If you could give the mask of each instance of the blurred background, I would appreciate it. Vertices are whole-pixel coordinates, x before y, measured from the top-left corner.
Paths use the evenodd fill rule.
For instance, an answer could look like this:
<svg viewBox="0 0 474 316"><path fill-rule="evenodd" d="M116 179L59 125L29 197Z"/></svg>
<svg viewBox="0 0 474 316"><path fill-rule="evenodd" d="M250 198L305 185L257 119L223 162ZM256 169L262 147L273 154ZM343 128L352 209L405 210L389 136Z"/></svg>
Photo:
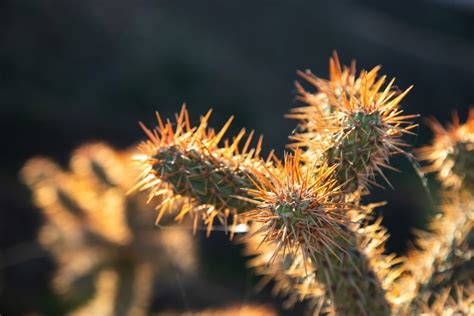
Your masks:
<svg viewBox="0 0 474 316"><path fill-rule="evenodd" d="M0 311L1 315L34 314L63 314L67 309L52 289L49 281L57 266L48 252L35 241L45 219L31 201L31 193L19 180L18 172L28 158L39 155L49 157L67 167L70 151L86 142L101 140L123 150L145 138L137 122L154 125L154 110L169 118L186 101L194 122L211 107L215 110L211 123L219 128L232 113L236 116L230 135L242 127L264 134L264 151L274 149L281 156L295 123L282 117L296 104L294 84L297 70L311 69L317 76L328 77L328 58L336 49L343 64L356 59L359 68L370 68L381 63L383 73L397 78L396 84L402 89L415 85L403 103L406 112L435 117L445 123L456 109L463 120L470 105L474 105L474 0L352 1L210 1L42 0L2 0L0 6L0 135L3 146L0 168ZM258 295L254 290L257 279L245 266L241 246L232 244L223 233L216 232L207 240L203 232L198 232L201 283L157 295L153 300L151 311L177 310L188 312L216 306L261 302L270 304L282 314L295 314L301 306L292 311L281 310L281 298L271 298L271 285ZM387 172L396 190L376 190L367 201L388 201L388 205L379 210L392 236L388 244L389 250L402 254L411 238L410 229L423 226L434 207L411 163L402 157L392 163L403 172ZM431 134L421 118L417 136L407 140L416 147L428 143ZM436 193L436 186L429 177L430 191Z"/></svg>

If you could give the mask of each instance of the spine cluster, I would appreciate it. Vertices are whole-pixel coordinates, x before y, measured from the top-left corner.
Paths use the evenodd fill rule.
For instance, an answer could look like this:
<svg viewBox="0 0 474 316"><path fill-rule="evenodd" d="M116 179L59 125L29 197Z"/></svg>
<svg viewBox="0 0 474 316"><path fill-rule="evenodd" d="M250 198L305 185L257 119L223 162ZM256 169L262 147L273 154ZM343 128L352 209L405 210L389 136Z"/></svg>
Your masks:
<svg viewBox="0 0 474 316"><path fill-rule="evenodd" d="M402 115L403 110L398 106L411 88L401 92L394 88L394 79L384 86L387 76L378 77L379 66L369 71L364 70L357 76L354 62L351 67L342 67L336 54L330 61L330 79L326 80L316 77L310 72L299 72L300 76L316 88L316 92L308 92L297 82L297 88L300 95L300 100L304 102L305 106L295 108L289 117L300 120L299 132L291 137L295 142L291 146L304 146L306 159L319 165L326 164L336 167L335 177L346 193L361 191L368 192L370 185L376 185L375 175L379 174L390 185L382 170L386 168L390 168L389 159L393 154L406 154L403 148L407 146L401 137L417 126L410 121L417 115Z"/></svg>
<svg viewBox="0 0 474 316"><path fill-rule="evenodd" d="M182 111L176 117L176 122L167 121L164 124L162 118L157 113L158 127L152 131L141 125L150 138L139 146L140 154L135 157L142 170L142 179L135 187L140 190L150 189L150 198L171 194L170 198L161 198L162 202L157 208L160 210L157 223L167 211L178 211L176 218L181 221L189 213L194 219L194 226L196 230L200 217L208 228L208 235L212 230L215 217L226 227L229 216L232 216L234 226L239 223L239 214L250 210L252 206L244 200L249 197L245 190L249 188L253 188L254 178L252 171L265 163L259 160L258 156L261 149L262 138L260 138L256 148L250 148L253 132L248 135L243 146L239 147L246 134L243 129L232 141L224 140L224 146L219 145L232 121L231 117L218 133L207 127L211 111L201 118L200 124L196 127L191 127L187 111L183 105ZM182 203L175 203L177 198Z"/></svg>

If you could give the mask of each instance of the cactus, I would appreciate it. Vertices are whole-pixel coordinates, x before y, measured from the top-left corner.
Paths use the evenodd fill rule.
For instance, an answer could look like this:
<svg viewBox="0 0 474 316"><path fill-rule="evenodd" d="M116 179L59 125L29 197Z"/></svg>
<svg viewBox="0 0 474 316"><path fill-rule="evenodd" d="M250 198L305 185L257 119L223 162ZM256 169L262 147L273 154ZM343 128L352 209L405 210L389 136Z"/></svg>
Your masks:
<svg viewBox="0 0 474 316"><path fill-rule="evenodd" d="M137 184L137 188L143 190L151 187L150 197L165 195L171 190L173 194L171 198L165 198L159 208L158 223L169 208L163 206L174 204L176 195L184 198L185 202L176 218L182 220L189 213L194 219L195 230L200 216L208 228L209 235L215 218L227 227L227 219L232 215L234 225L239 223L238 214L250 210L252 206L244 200L246 194L242 188L252 187L252 169L264 163L257 158L261 150L262 137L259 139L257 147L249 149L253 135L253 131L249 134L241 151L238 145L245 136L244 129L230 142L226 141L223 147L218 146L232 120L231 117L217 134L214 130L206 128L212 111L208 112L201 120L199 126L192 128L190 124L186 108L183 106L181 112L177 115L175 130L169 120L165 124L158 113L157 118L159 125L153 132L141 125L149 137L148 141L141 143L139 147L141 154L136 156L136 160L141 164L143 179Z"/></svg>
<svg viewBox="0 0 474 316"><path fill-rule="evenodd" d="M83 208L92 207L76 196L80 192L119 188L122 194L130 188L127 200L138 199L138 208L149 208L141 203L145 191L148 197L146 202L157 210L156 224L173 225L168 221L173 215L176 222L192 220L194 232L203 223L206 227L208 237L217 222L233 235L241 224L248 231L236 241L245 245L245 254L252 257L247 264L262 276L261 286L274 280L274 292L287 296L286 308L298 301L306 301L313 314L350 315L473 314L472 236L474 200L473 187L474 109L464 125L455 115L452 125L445 128L432 119L430 124L435 134L433 143L418 150L419 158L430 162L423 171L435 172L442 183L440 213L432 219L429 232L419 232L416 246L403 257L387 253L384 246L389 234L373 209L385 203L362 204L361 198L369 195L373 186L381 186L378 176L392 186L383 169L395 169L389 165L391 157L398 154L414 159L403 137L418 126L413 121L418 115L404 114L401 103L412 87L401 91L379 74L380 66L357 73L355 63L343 67L335 53L329 62L330 78L322 79L308 71L297 73L317 90L310 92L297 82L298 99L305 104L293 109L288 117L299 120L297 132L290 136L292 153L285 153L281 162L272 151L266 160L261 157L262 137L252 149L253 132L247 134L244 129L229 141L225 135L231 123L231 117L218 132L208 126L211 111L202 116L197 126L192 125L185 105L173 120L165 120L157 113L157 128L150 129L140 124L148 138L138 146L139 152L133 155L139 177L134 184L128 183L130 177L112 178L129 167L127 163L96 163L80 154L71 162L73 173L64 175L55 165L44 161L36 167L25 166L24 175L51 222L58 226L68 221L79 233L96 235L110 243L136 247L136 236L149 236L124 224L128 217L119 212L109 221L90 214L83 216ZM97 289L104 289L90 304L99 308L111 305L98 302L129 295L127 303L134 299L129 287L133 280L122 278L120 270L106 269L101 266L95 279ZM106 191L97 194L98 204L105 203ZM133 264L155 263L141 258ZM99 239L87 242L95 246ZM166 229L154 233L165 235ZM31 170L39 174L31 177Z"/></svg>
<svg viewBox="0 0 474 316"><path fill-rule="evenodd" d="M253 174L257 179L254 184L257 189L246 189L247 193L252 199L245 199L254 204L254 210L244 213L246 219L263 225L254 234L265 234L264 242L277 244L275 255L281 250L284 254L289 253L293 255L299 251L306 257L315 261L317 253L326 249L331 255L335 255L335 249L344 250L342 244L347 238L345 218L343 213L350 208L350 203L336 202L340 193L335 186L335 181L331 179L334 168L301 170L300 159L298 153L294 157L290 155L286 156L284 165L274 171L267 169L260 172L256 170Z"/></svg>
<svg viewBox="0 0 474 316"><path fill-rule="evenodd" d="M336 53L330 60L330 80L319 79L309 72L299 72L300 75L319 90L314 94L307 91L297 82L297 89L300 94L300 99L309 105L295 108L289 117L301 120L300 133L290 136L295 142L292 146L305 146L307 160L319 164L327 164L336 166L335 177L343 187L344 191L351 192L361 189L368 192L369 184L375 184L375 173L380 174L390 186L390 181L383 175L382 168L391 168L389 164L389 157L396 153L405 154L403 148L407 145L402 141L401 136L408 133L417 126L410 121L417 115L401 115L403 111L399 106L401 101L411 89L411 87L401 93L393 88L394 78L383 88L387 76L377 77L380 67L376 67L369 71L362 70L360 75L356 77L355 62L350 68L341 66Z"/></svg>
<svg viewBox="0 0 474 316"><path fill-rule="evenodd" d="M35 203L46 217L46 222L40 232L39 241L52 254L58 265L58 270L53 281L54 287L65 301L78 308L71 312L75 315L146 315L152 296L153 282L158 274L165 280L170 271L177 269L188 275L194 274L196 269L195 251L190 232L178 227L168 229L157 233L152 222L153 215L144 195L125 195L128 188L133 185L134 180L138 175L130 163L132 151L119 152L102 143L82 145L72 156L70 162L71 171L64 171L56 164L47 158L34 158L27 162L21 172L23 180L32 190ZM83 297L93 292L93 297Z"/></svg>
<svg viewBox="0 0 474 316"><path fill-rule="evenodd" d="M191 200L187 208L195 210L215 210L225 218L230 214L237 214L240 221L249 225L251 231L242 241L247 244L247 253L256 256L248 263L267 280L276 280L276 290L290 296L289 305L298 300L312 300L315 313L359 315L365 314L382 315L419 310L414 302L423 300L421 293L422 281L418 278L414 285L407 281L413 256L407 259L385 254L386 231L381 225L381 218L373 217L372 208L361 205L360 198L370 193L371 185L377 185L376 177L377 173L390 185L382 170L390 167L389 158L396 153L411 156L402 137L416 127L411 121L417 115L403 115L400 103L411 88L401 92L393 88L393 79L384 87L386 76L378 77L379 66L356 75L355 64L350 67L342 67L336 55L330 61L330 80L319 79L308 72L300 74L319 90L310 94L297 82L300 99L308 105L294 109L289 116L300 120L299 132L291 137L295 153L287 155L283 164L275 158L264 161L256 155L246 156L248 141L241 154L237 148L242 132L230 146L228 141L222 148L218 146L225 128L217 134L203 132L207 126L207 115L198 127L191 128L186 114L179 114L175 132L170 135L171 127L165 127L159 118L159 127L153 132L145 130L151 140L143 144L143 178L138 187L159 190L159 184L173 188L174 195L185 196ZM218 185L222 190L200 190L196 188L193 179L207 187L217 186L211 176L230 169L234 171L219 179L227 182ZM175 140L184 145L171 155L177 166L167 167L168 161L158 154L167 151L175 145ZM237 173L232 163L247 158ZM177 151L188 165L180 169L181 161L175 158ZM430 249L423 249L424 256ZM195 146L194 142L205 145Z"/></svg>
<svg viewBox="0 0 474 316"><path fill-rule="evenodd" d="M434 119L428 121L434 133L433 144L418 149L420 159L429 161L431 164L425 167L426 172L435 172L442 185L442 202L439 213L432 219L429 232L419 232L417 242L418 248L412 249L405 265L406 275L403 281L407 289L411 289L418 298L414 301L415 308L426 308L426 304L432 303L434 309L439 309L443 304L436 303L437 300L452 301L446 297L456 291L456 297L464 300L463 296L467 291L458 289L473 280L472 259L472 235L474 224L474 192L471 164L474 152L474 110L470 109L466 124L460 124L458 116L454 115L452 124L445 128Z"/></svg>
<svg viewBox="0 0 474 316"><path fill-rule="evenodd" d="M312 267L316 267L316 281L325 288L326 295L321 298L332 300L338 313L349 314L364 314L369 310L377 314L385 314L389 309L376 269L379 265L370 261L366 256L371 250L369 244L377 243L376 239L383 239L383 233L379 237L378 223L367 225L365 234L359 234L360 227L359 223L365 216L350 203L344 202L340 197L341 192L335 187L336 180L331 178L335 168L320 168L316 171L312 165L303 171L297 152L295 157L287 156L279 174L273 174L270 170L265 174L256 173L259 181L257 190L249 190L249 194L255 198L256 207L249 218L253 222L263 224L254 234L264 234L263 242L276 244L275 250L268 263L272 265L272 259L281 254L284 258L287 252L293 257L302 254L300 277L304 279L308 273L305 264L308 260L312 262ZM377 261L380 254L371 253L371 258ZM376 250L380 244L374 244ZM353 299L356 304L349 304ZM317 269L321 266L325 269Z"/></svg>
<svg viewBox="0 0 474 316"><path fill-rule="evenodd" d="M469 285L463 286L456 285L445 289L433 295L427 295L423 298L420 313L428 315L472 315L474 312L474 287L471 282Z"/></svg>
<svg viewBox="0 0 474 316"><path fill-rule="evenodd" d="M444 187L473 192L474 173L474 110L472 107L469 112L468 118L465 124L460 124L459 118L457 114L453 114L453 122L445 128L435 119L428 120L429 125L434 133L433 144L420 148L419 153L420 159L428 161L432 163L424 169L428 172L436 172L438 178Z"/></svg>

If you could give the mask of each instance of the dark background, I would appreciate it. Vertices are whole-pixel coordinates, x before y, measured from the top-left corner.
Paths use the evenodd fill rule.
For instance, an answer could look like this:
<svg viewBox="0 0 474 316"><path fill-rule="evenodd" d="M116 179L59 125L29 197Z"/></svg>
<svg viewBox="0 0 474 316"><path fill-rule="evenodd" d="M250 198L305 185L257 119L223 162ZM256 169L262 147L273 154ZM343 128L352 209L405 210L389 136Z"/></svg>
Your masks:
<svg viewBox="0 0 474 316"><path fill-rule="evenodd" d="M141 120L150 125L154 124L154 111L158 110L165 116L170 116L186 101L194 121L211 106L215 111L212 121L218 128L231 113L237 115L231 133L245 126L265 135L264 148L267 153L273 147L280 156L296 123L282 117L296 104L294 84L297 70L310 69L322 78L328 76L328 59L335 48L346 65L353 57L364 69L383 64L382 72L396 78L399 88L415 87L402 104L407 113L419 113L423 117L434 115L444 123L456 109L463 119L470 104L474 104L474 2L469 0L381 1L226 1L24 0L2 0L0 4L0 135L2 145L0 171L0 253L7 265L0 265L0 314L11 315L28 312L59 313L58 300L49 290L48 281L55 266L45 251L34 245L34 239L42 221L39 211L31 205L29 192L18 182L18 170L27 159L36 155L47 155L65 164L72 149L85 141L104 140L120 148L130 146L145 137L136 123ZM424 227L428 213L435 210L408 160L400 158L393 161L402 173L387 172L396 189L375 190L369 201L387 200L389 204L380 210L392 235L388 245L391 251L404 252L412 227ZM208 273L213 282L225 289L226 297L193 302L193 290L186 294L193 308L254 300L269 301L268 291L259 296L251 292L253 279L245 269L239 248L228 243L227 238L216 233L210 241L202 240L204 262L212 262L213 273ZM419 136L406 139L416 147L429 142L430 132L420 118ZM156 310L167 304L172 307L183 305L179 297L153 303Z"/></svg>

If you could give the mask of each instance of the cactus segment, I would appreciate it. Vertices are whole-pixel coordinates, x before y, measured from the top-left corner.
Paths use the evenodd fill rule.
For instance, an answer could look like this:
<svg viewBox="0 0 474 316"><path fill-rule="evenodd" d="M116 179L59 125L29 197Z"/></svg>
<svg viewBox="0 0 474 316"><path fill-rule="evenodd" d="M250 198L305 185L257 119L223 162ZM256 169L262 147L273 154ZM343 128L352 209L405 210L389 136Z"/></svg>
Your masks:
<svg viewBox="0 0 474 316"><path fill-rule="evenodd" d="M276 253L282 250L284 255L288 252L294 255L301 250L303 255L314 260L316 252L326 248L334 252L336 248L342 250L338 240L346 237L344 218L344 212L351 207L348 203L337 202L340 192L332 178L333 168L320 168L317 172L311 167L303 171L298 151L295 156L287 155L283 166L274 171L266 169L262 172L254 171L257 178L255 185L256 189L247 189L247 194L252 198L255 205L255 210L245 213L246 218L256 222L262 223L262 227L255 233L262 233L266 235L264 242L277 243Z"/></svg>
<svg viewBox="0 0 474 316"><path fill-rule="evenodd" d="M356 76L355 63L350 67L341 67L336 54L330 60L330 79L326 80L316 77L309 72L298 74L319 90L316 94L307 91L297 82L297 88L300 94L300 100L308 105L295 108L288 117L300 120L300 132L290 137L294 142L291 146L300 146L306 149L305 157L307 161L318 164L328 163L336 166L335 177L345 192L353 192L359 189L367 193L370 185L376 185L375 176L379 173L389 185L391 184L381 171L385 168L394 169L389 166L389 157L395 154L407 154L403 148L407 146L400 138L405 134L411 134L411 130L417 126L410 121L417 115L403 115L399 105L411 88L401 92L397 91L393 86L394 78L383 88L387 76L377 77L380 67L376 67L369 71L362 70L359 76Z"/></svg>
<svg viewBox="0 0 474 316"><path fill-rule="evenodd" d="M456 284L463 286L472 281L472 273L466 273L465 268L472 264L473 252L469 245L472 241L472 233L474 226L474 180L472 168L474 164L474 110L470 109L466 123L461 124L457 115L453 115L453 122L445 127L434 119L430 119L428 123L434 133L432 144L418 149L419 158L431 163L423 169L427 172L435 172L442 185L442 189L440 193L442 200L439 213L433 217L429 226L429 232L421 231L417 232L416 248L410 250L405 267L406 271L401 283L412 292L413 299L412 304L408 308L414 311L423 311L427 306L436 310L441 307L436 301L452 293L451 285Z"/></svg>
<svg viewBox="0 0 474 316"><path fill-rule="evenodd" d="M244 189L253 187L253 174L251 170L261 168L265 163L258 158L261 148L262 138L260 137L256 148L249 149L253 135L252 131L247 137L244 145L241 150L239 145L245 135L244 129L230 142L226 140L220 148L219 144L231 122L231 117L221 130L217 133L207 127L211 111L201 118L199 126L192 128L190 124L187 110L184 105L174 124L168 120L165 125L158 113L157 116L159 126L152 131L141 124L149 139L139 145L140 154L136 158L142 171L141 179L135 187L142 190L150 188L150 199L172 191L174 196L158 206L159 212L157 223L166 211L181 208L175 219L181 220L189 214L194 217L194 229L196 230L200 217L207 226L208 235L211 231L215 217L227 228L228 217L232 216L234 225L239 223L239 214L251 209L255 206L247 201L248 195ZM186 202L176 207L172 207L176 196L184 197ZM268 161L273 158L271 153Z"/></svg>

